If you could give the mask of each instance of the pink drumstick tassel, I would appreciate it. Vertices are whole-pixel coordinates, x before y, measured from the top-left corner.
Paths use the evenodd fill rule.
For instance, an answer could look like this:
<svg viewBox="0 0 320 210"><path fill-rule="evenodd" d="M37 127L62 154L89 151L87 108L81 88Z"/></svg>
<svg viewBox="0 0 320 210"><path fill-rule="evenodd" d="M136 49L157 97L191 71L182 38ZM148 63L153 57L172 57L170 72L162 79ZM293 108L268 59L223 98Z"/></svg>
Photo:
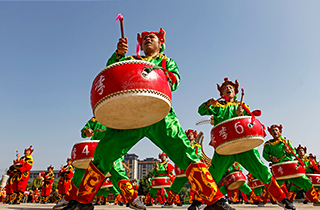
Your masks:
<svg viewBox="0 0 320 210"><path fill-rule="evenodd" d="M124 33L123 20L124 18L122 14L120 12L116 19L117 22L119 20L120 21L121 33L121 37L124 38Z"/></svg>

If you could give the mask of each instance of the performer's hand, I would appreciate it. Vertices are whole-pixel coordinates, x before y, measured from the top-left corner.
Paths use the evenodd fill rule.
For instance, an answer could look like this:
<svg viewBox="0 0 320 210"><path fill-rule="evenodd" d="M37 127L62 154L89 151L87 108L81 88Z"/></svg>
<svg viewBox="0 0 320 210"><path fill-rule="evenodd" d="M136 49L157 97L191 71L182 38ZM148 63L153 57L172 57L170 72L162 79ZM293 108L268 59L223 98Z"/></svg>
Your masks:
<svg viewBox="0 0 320 210"><path fill-rule="evenodd" d="M118 43L117 46L117 50L118 54L126 54L128 50L128 42L127 38L120 38Z"/></svg>
<svg viewBox="0 0 320 210"><path fill-rule="evenodd" d="M237 112L237 116L243 116L243 112L244 110L242 106L239 106L237 109L236 114Z"/></svg>
<svg viewBox="0 0 320 210"><path fill-rule="evenodd" d="M276 157L272 157L271 160L273 163L276 163L280 160Z"/></svg>
<svg viewBox="0 0 320 210"><path fill-rule="evenodd" d="M85 132L85 134L87 137L91 137L93 134L93 130L91 129L86 129Z"/></svg>

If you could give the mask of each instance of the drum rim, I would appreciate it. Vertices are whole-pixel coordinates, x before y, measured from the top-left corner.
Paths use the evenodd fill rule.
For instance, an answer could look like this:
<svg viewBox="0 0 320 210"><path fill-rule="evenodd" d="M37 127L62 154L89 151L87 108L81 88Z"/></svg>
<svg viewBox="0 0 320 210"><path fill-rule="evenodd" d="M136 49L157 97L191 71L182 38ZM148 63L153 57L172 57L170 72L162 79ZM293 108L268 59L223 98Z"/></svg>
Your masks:
<svg viewBox="0 0 320 210"><path fill-rule="evenodd" d="M162 177L154 177L151 181L155 179L161 179L165 178L166 179L170 179L170 177L166 176Z"/></svg>
<svg viewBox="0 0 320 210"><path fill-rule="evenodd" d="M272 167L280 165L286 165L292 163L297 163L297 164L300 162L296 161L284 161L286 162L276 163L277 164L272 164Z"/></svg>
<svg viewBox="0 0 320 210"><path fill-rule="evenodd" d="M123 61L120 61L112 64L106 67L102 70L101 71L95 78L93 81L95 81L96 78L105 71L106 71L114 67L127 64L144 64L153 66L156 65L152 63L147 61L139 60L127 60Z"/></svg>
<svg viewBox="0 0 320 210"><path fill-rule="evenodd" d="M82 162L89 162L93 160L93 156L92 158L84 158L73 160L73 161L72 165L77 168L78 168L80 167L76 167L74 163L77 162L75 163ZM86 168L88 167L84 168L85 169L88 169ZM83 168L79 168L82 169L83 169ZM89 166L89 163L88 164Z"/></svg>
<svg viewBox="0 0 320 210"><path fill-rule="evenodd" d="M306 173L306 176L313 176L320 177L320 174L318 174Z"/></svg>
<svg viewBox="0 0 320 210"><path fill-rule="evenodd" d="M223 124L233 121L241 119L250 119L253 117L249 116L241 116L237 117L234 117L221 122L214 126L211 131L220 125ZM260 122L256 117L255 121L258 120Z"/></svg>
<svg viewBox="0 0 320 210"><path fill-rule="evenodd" d="M228 185L227 189L229 190L233 190L238 188L243 185L246 181L246 179L239 179L233 182L229 185ZM237 186L239 187L234 188L230 189L229 187L233 186L234 185L236 185ZM243 183L239 186L238 185L240 184L238 183Z"/></svg>
<svg viewBox="0 0 320 210"><path fill-rule="evenodd" d="M239 173L243 174L243 178L244 177L246 176L241 172L243 171L235 171L230 173L224 178L226 178L230 175L232 174Z"/></svg>
<svg viewBox="0 0 320 210"><path fill-rule="evenodd" d="M186 174L178 174L180 175L176 175L176 177L186 177Z"/></svg>
<svg viewBox="0 0 320 210"><path fill-rule="evenodd" d="M101 140L84 140L79 142L78 142L74 144L74 146L82 143L97 143Z"/></svg>
<svg viewBox="0 0 320 210"><path fill-rule="evenodd" d="M253 149L261 145L264 141L264 140L263 136L259 135L253 135L249 136L246 136L234 139L229 140L224 142L220 144L216 147L214 147L216 151L218 148L219 147L225 144L230 143L234 141L237 141L241 139L253 139L251 138L261 139L262 141L263 142L259 145L253 148L251 148ZM229 154L230 155L242 153L247 151L252 150L250 149L248 149L248 150L237 153ZM218 151L217 153L221 155ZM257 137L259 138L256 138Z"/></svg>
<svg viewBox="0 0 320 210"><path fill-rule="evenodd" d="M276 180L279 180L288 179L301 177L307 174L303 173L299 173L297 174L291 175L287 175L278 177L274 176Z"/></svg>
<svg viewBox="0 0 320 210"><path fill-rule="evenodd" d="M95 104L93 108L93 110L94 114L97 108L97 107L104 103L106 101L112 98L117 97L124 95L126 95L127 98L129 94L142 95L146 94L158 95L167 100L166 101L172 108L172 100L165 94L159 91L154 90L150 89L130 89L128 90L124 90L115 92L103 97Z"/></svg>

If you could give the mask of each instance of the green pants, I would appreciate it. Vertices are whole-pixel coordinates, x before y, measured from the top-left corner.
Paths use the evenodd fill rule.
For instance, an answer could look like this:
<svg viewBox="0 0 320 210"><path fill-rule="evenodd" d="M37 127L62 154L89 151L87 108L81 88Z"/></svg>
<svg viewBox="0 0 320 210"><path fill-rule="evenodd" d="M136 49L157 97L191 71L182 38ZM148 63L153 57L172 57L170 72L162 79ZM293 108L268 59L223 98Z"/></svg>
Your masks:
<svg viewBox="0 0 320 210"><path fill-rule="evenodd" d="M277 180L277 181L280 187L285 181L289 181L293 183L299 187L300 187L306 192L311 189L313 185L312 184L310 180L308 179L306 175L300 177L294 178L283 180ZM291 188L290 189L291 191Z"/></svg>
<svg viewBox="0 0 320 210"><path fill-rule="evenodd" d="M262 187L254 188L254 192L256 196L257 196L261 195L263 190L264 190L265 186L260 186Z"/></svg>
<svg viewBox="0 0 320 210"><path fill-rule="evenodd" d="M218 183L221 179L227 170L229 166L235 162L235 161L239 163L256 178L267 184L271 182L272 175L267 166L261 161L259 153L257 149L253 149L246 152L241 153L232 155L220 155L217 153L215 151L212 159L212 163L209 169L210 172L216 182Z"/></svg>
<svg viewBox="0 0 320 210"><path fill-rule="evenodd" d="M251 192L252 191L250 187L245 183L237 189L239 189L239 190L247 195L249 195ZM223 195L227 194L227 189L225 185L223 184L219 189L222 193Z"/></svg>
<svg viewBox="0 0 320 210"><path fill-rule="evenodd" d="M172 184L170 189L176 194L178 194L188 180L189 179L185 176L186 177L177 177L175 178L173 183Z"/></svg>
<svg viewBox="0 0 320 210"><path fill-rule="evenodd" d="M102 196L107 197L108 196L110 192L116 197L122 191L119 189L118 182L120 180L128 180L128 178L126 175L125 170L123 167L122 163L121 158L120 158L115 161L111 170L110 171L111 176L110 179L113 185L113 187L109 188L109 190L104 189L100 189L97 194L97 196L104 195ZM79 188L82 178L85 172L85 169L83 169L75 168L75 172L73 177L72 180L76 187Z"/></svg>
<svg viewBox="0 0 320 210"><path fill-rule="evenodd" d="M152 198L156 199L157 197L156 193L157 195L157 192L161 189L157 189L151 188L149 190L149 194ZM171 190L168 188L164 188L164 194L166 199L168 197L167 190Z"/></svg>
<svg viewBox="0 0 320 210"><path fill-rule="evenodd" d="M291 184L289 192L290 191L298 193L301 189L301 188L293 184Z"/></svg>
<svg viewBox="0 0 320 210"><path fill-rule="evenodd" d="M192 163L200 162L199 158L196 155L195 149L190 144L190 142L180 124L173 110L171 109L167 116L162 120L152 125L141 128L124 130L107 128L105 135L98 144L95 150L93 162L102 173L106 174L111 170L113 161L121 157L125 154L140 140L144 137L148 137L153 143L166 153L171 160L180 168L184 170Z"/></svg>

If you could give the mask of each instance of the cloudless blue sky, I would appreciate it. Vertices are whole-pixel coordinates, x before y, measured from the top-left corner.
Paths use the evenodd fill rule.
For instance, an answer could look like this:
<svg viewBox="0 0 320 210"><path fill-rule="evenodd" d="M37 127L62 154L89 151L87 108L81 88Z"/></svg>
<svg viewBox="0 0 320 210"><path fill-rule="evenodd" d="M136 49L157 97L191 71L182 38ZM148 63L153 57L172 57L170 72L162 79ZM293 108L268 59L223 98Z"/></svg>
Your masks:
<svg viewBox="0 0 320 210"><path fill-rule="evenodd" d="M148 30L158 31L161 26L166 32L166 54L177 62L182 77L180 87L173 94L173 106L184 130L191 128L205 133L205 152L211 157L214 149L208 145L211 125L194 126L196 122L203 118L197 113L198 105L212 97L219 98L216 83L222 84L224 76L233 81L237 79L245 90L244 102L253 109L262 109L262 116L258 118L266 126L279 123L284 126L283 135L292 141L294 146L301 144L308 147L308 151L320 157L319 134L319 108L320 24L320 1L301 2L296 0L242 1L181 1L131 1L0 1L0 104L0 126L1 130L0 175L13 162L16 148L22 154L24 149L31 145L35 148L33 169L45 170L51 163L57 170L70 156L71 147L77 142L81 141L80 130L92 116L90 104L90 90L93 79L105 66L107 60L115 50L120 34L119 23L114 20L120 12L124 17L125 36L129 39L129 54L135 54L137 32ZM136 153L140 159L157 156L160 151L148 139L144 139L131 149L129 153ZM271 139L269 134L265 140ZM263 148L261 144L259 151Z"/></svg>

